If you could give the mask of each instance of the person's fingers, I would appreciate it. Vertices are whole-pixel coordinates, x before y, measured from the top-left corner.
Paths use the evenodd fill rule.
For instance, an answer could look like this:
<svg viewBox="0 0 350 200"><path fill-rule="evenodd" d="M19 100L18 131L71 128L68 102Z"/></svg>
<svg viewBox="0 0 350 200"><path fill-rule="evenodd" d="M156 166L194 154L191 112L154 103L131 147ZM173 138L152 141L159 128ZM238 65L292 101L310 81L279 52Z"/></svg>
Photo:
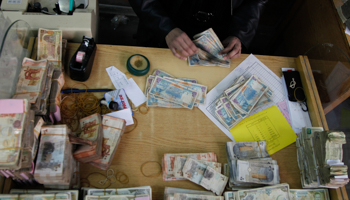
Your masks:
<svg viewBox="0 0 350 200"><path fill-rule="evenodd" d="M188 58L183 56L182 56L177 52L175 48L170 48L170 49L175 57L179 58L180 59L185 60Z"/></svg>
<svg viewBox="0 0 350 200"><path fill-rule="evenodd" d="M194 53L189 45L187 43L189 42L186 42L186 38L188 38L189 39L187 35L184 33L180 35L182 36L177 38L176 39L175 46L178 51L185 56L189 56L194 54Z"/></svg>
<svg viewBox="0 0 350 200"><path fill-rule="evenodd" d="M224 49L219 52L220 56L222 54L226 54L232 50L232 47L233 49L236 43L234 40L233 42L229 43L229 45L224 48Z"/></svg>
<svg viewBox="0 0 350 200"><path fill-rule="evenodd" d="M192 52L188 52L192 55L196 53L198 53L198 47L195 46L195 45L190 38L186 35L187 36L183 38L185 43L186 43L190 50L192 50Z"/></svg>
<svg viewBox="0 0 350 200"><path fill-rule="evenodd" d="M241 47L238 43L237 46L236 44L232 51L225 56L224 57L225 60L228 59L236 58L240 56L241 51Z"/></svg>

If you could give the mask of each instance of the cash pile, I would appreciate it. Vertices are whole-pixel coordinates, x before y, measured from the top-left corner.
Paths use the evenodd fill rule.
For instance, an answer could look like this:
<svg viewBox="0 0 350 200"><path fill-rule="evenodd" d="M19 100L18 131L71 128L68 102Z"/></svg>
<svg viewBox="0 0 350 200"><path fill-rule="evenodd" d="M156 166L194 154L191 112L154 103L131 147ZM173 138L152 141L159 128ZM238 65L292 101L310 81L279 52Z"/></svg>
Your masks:
<svg viewBox="0 0 350 200"><path fill-rule="evenodd" d="M290 200L330 200L328 189L290 189Z"/></svg>
<svg viewBox="0 0 350 200"><path fill-rule="evenodd" d="M35 61L31 59L24 57L22 64L22 68L19 75L19 79L17 83L15 95L14 94L13 99L27 99L31 104L31 109L37 113L42 112L43 107L42 104L43 103L41 97L48 95L47 86L46 88L45 84L49 76L50 77L49 67L49 63L47 60L43 60ZM51 67L50 69L54 70Z"/></svg>
<svg viewBox="0 0 350 200"><path fill-rule="evenodd" d="M82 132L76 136L72 134L69 136L71 143L79 145L73 154L76 159L81 162L88 163L96 167L104 170L108 169L114 157L116 151L120 142L122 134L123 134L126 126L126 123L124 119L117 118L105 115L102 120L100 115L96 113L80 120L80 125L82 128Z"/></svg>
<svg viewBox="0 0 350 200"><path fill-rule="evenodd" d="M346 143L344 132L328 131L323 131L323 127L304 127L302 131L298 136L296 140L298 164L301 174L301 182L303 188L314 188L318 187L335 188L341 187L345 185L349 182L347 171L348 167L342 162L343 154L342 145Z"/></svg>
<svg viewBox="0 0 350 200"><path fill-rule="evenodd" d="M229 187L250 187L262 185L272 185L279 184L280 179L279 174L279 168L276 160L272 160L266 149L266 141L253 141L251 142L227 142L226 145L227 154L227 158L229 165L229 172L230 176L229 181Z"/></svg>
<svg viewBox="0 0 350 200"><path fill-rule="evenodd" d="M290 192L289 185L286 183L282 183L284 184L279 184L271 186L263 187L252 189L246 189L240 190L233 192L232 191L224 193L225 200L247 200L245 199L253 200L278 200L276 199L290 200Z"/></svg>
<svg viewBox="0 0 350 200"><path fill-rule="evenodd" d="M41 199L50 200L73 200L70 193L62 192L62 193L44 194L43 193L37 194L26 194L28 193L20 194L0 194L0 200L24 200L22 199L31 200L43 200Z"/></svg>
<svg viewBox="0 0 350 200"><path fill-rule="evenodd" d="M121 139L121 137L125 130L126 125L126 121L123 119L113 117L105 115L103 118L102 123L103 132L102 151L102 158L90 162L90 164L94 166L103 170L107 170L111 164L112 161Z"/></svg>
<svg viewBox="0 0 350 200"><path fill-rule="evenodd" d="M94 160L100 159L102 156L102 151L103 133L101 121L101 115L97 113L79 120L82 131L77 137L71 134L69 135L69 139L72 144L80 144L74 152L73 154L74 158L80 162L84 162L85 163L90 162Z"/></svg>
<svg viewBox="0 0 350 200"><path fill-rule="evenodd" d="M30 108L30 103L25 99L0 99L0 125L1 129L0 146L0 172L7 178L11 177L15 180L28 183L32 182L33 178L33 164L32 166L33 159L32 152L34 141L34 112Z"/></svg>
<svg viewBox="0 0 350 200"><path fill-rule="evenodd" d="M109 200L107 199L126 200L144 200L149 199L147 200L152 200L152 188L149 186L140 186L142 187L124 188L115 189L113 188L102 189L92 188L84 188L86 187L81 188L82 190L83 196L83 200L100 200L104 199Z"/></svg>
<svg viewBox="0 0 350 200"><path fill-rule="evenodd" d="M228 129L232 128L245 118L254 110L268 103L272 102L273 91L261 80L255 75L253 75L246 81L245 77L241 76L236 79L230 87L226 89L223 93L215 102L216 106L214 111L218 121Z"/></svg>
<svg viewBox="0 0 350 200"><path fill-rule="evenodd" d="M49 30L41 28L39 28L38 33L38 41L37 56L37 60L46 59L51 62L52 62L56 69L63 71L62 66L62 31L60 30Z"/></svg>
<svg viewBox="0 0 350 200"><path fill-rule="evenodd" d="M37 196L33 198L34 199L39 199L37 198L36 197L41 197L35 195L37 194L49 194L51 195L46 197L48 197L48 200L50 199L55 200L54 196L50 196L56 194L68 195L68 198L66 199L73 200L79 200L79 191L77 190L49 190L31 189L11 189L10 194L18 194L16 195L17 197L19 193L21 198L23 194L30 195L34 195ZM62 199L60 198L55 198L58 199ZM1 200L1 196L0 198ZM44 199L43 197L42 199Z"/></svg>
<svg viewBox="0 0 350 200"><path fill-rule="evenodd" d="M196 66L200 65L211 66L218 66L230 68L230 62L229 60L225 60L223 59L224 55L219 55L219 52L224 49L224 48L220 40L215 33L212 28L209 29L204 31L200 33L195 35L194 38L193 43L199 48L199 52L198 53L188 57L188 60L189 66Z"/></svg>
<svg viewBox="0 0 350 200"><path fill-rule="evenodd" d="M180 160L175 158L179 157L190 158L203 161L213 162L217 162L217 157L215 153L211 152L207 153L197 153L177 154L168 153L170 154L164 154L164 155L162 159L163 180L165 181L182 180L186 180L185 178L178 176L183 174L181 173L182 169L185 163L186 162L178 163L176 164L178 168L180 171L175 177L175 168L174 170L175 164L175 160L179 161ZM178 172L179 172L179 170L176 170Z"/></svg>
<svg viewBox="0 0 350 200"><path fill-rule="evenodd" d="M177 188L169 187L165 187L164 194L164 200L174 200L174 197L175 193L182 194L189 194L202 195L206 195L213 196L213 193L208 191L193 190L187 189ZM215 195L214 197L216 197Z"/></svg>
<svg viewBox="0 0 350 200"><path fill-rule="evenodd" d="M61 90L65 82L64 77L64 75L62 71L58 69L55 69L53 73L52 80L51 89L47 105L47 112L50 113L51 118L55 119L57 121L61 121L60 107L61 101Z"/></svg>
<svg viewBox="0 0 350 200"><path fill-rule="evenodd" d="M68 189L70 186L76 163L72 155L72 145L68 139L68 135L70 132L69 128L65 125L51 125L47 126L43 126L41 129L41 136L37 158L36 163L34 175L36 181L42 184L47 188Z"/></svg>
<svg viewBox="0 0 350 200"><path fill-rule="evenodd" d="M224 176L221 172L221 165L220 168L213 168L209 166L202 163L201 162L191 158L187 158L182 170L183 174L183 177L195 183L200 185L205 188L205 189L210 190L217 195L221 196L224 190L228 180L228 177ZM175 197L176 199L176 194Z"/></svg>
<svg viewBox="0 0 350 200"><path fill-rule="evenodd" d="M146 81L145 94L147 98L147 107L157 107L178 108L182 108L193 109L193 107L198 107L199 104L204 104L206 98L207 86L202 85L198 84L196 80L184 78L185 79L178 79L171 75L167 73L160 70L155 70L153 74L148 77Z"/></svg>

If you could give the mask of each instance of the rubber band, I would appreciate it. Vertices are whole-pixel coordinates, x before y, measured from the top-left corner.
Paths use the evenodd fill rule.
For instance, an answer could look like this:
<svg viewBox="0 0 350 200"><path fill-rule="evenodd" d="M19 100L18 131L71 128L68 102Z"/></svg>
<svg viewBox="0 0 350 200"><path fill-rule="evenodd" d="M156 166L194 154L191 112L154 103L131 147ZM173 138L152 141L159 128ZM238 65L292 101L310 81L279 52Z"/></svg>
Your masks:
<svg viewBox="0 0 350 200"><path fill-rule="evenodd" d="M130 130L123 132L126 133L130 133L131 132L137 127L138 123L138 122L135 117L133 117L134 121L134 127Z"/></svg>
<svg viewBox="0 0 350 200"><path fill-rule="evenodd" d="M306 99L306 95L305 98L302 100L297 99L296 93L297 89L302 89L304 93L304 91L302 87L298 87L294 89L294 97L297 101L302 102L304 102Z"/></svg>
<svg viewBox="0 0 350 200"><path fill-rule="evenodd" d="M156 161L148 161L146 162L141 165L141 169L140 170L143 175L143 176L148 177L156 177L160 175L161 175L162 171L162 167L160 163ZM145 175L143 171L143 167L147 164L149 163L157 163L159 165L160 169L159 173L155 174L147 175Z"/></svg>
<svg viewBox="0 0 350 200"><path fill-rule="evenodd" d="M117 172L116 176L118 181L123 184L127 184L129 181L129 179L127 175L123 172ZM123 177L126 177L124 179L120 179ZM120 176L117 174L122 174Z"/></svg>
<svg viewBox="0 0 350 200"><path fill-rule="evenodd" d="M142 105L138 107L138 111L142 114L147 114L149 110L149 107L146 106L146 104L142 104ZM145 112L140 109L144 107L145 109L146 107L146 111Z"/></svg>

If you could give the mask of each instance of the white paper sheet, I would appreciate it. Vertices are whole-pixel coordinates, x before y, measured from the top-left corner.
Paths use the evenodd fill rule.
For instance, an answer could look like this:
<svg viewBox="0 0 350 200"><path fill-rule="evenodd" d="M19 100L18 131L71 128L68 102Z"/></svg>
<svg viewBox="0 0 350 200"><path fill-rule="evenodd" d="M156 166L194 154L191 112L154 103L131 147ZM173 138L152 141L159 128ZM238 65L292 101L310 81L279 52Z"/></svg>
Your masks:
<svg viewBox="0 0 350 200"><path fill-rule="evenodd" d="M129 83L127 78L126 75L115 67L113 66L109 66L111 67L106 68L106 70L113 84L116 89L120 89L126 87Z"/></svg>
<svg viewBox="0 0 350 200"><path fill-rule="evenodd" d="M131 78L127 81L129 81L129 86L128 84L125 88L124 86L124 90L128 97L133 103L136 107L137 107L143 103L146 102L147 98L146 97L134 80Z"/></svg>
<svg viewBox="0 0 350 200"><path fill-rule="evenodd" d="M126 126L134 124L134 122L132 116L132 112L130 108L122 110L114 112L113 112L106 114L106 115L118 118L124 119L126 122Z"/></svg>
<svg viewBox="0 0 350 200"><path fill-rule="evenodd" d="M253 111L250 115L254 114L271 106L285 100L284 90L283 88L281 79L265 65L261 61L251 54L229 74L208 93L207 96L206 103L203 105L199 105L199 109L211 120L232 140L234 141L233 137L229 130L227 129L220 123L215 114L215 108L216 106L215 101L223 92L226 89L233 83L235 79L242 75L247 79L254 74L256 75L272 89L274 93L272 97L273 103L268 104L261 107Z"/></svg>

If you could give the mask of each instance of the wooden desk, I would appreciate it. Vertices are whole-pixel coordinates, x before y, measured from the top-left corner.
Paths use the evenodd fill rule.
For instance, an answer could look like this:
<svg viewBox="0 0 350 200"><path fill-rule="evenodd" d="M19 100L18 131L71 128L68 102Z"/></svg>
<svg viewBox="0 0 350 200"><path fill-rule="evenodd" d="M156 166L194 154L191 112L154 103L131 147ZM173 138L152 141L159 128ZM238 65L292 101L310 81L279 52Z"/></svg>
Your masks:
<svg viewBox="0 0 350 200"><path fill-rule="evenodd" d="M141 175L140 166L147 161L156 161L160 163L162 156L166 153L186 153L215 152L218 157L218 162L227 163L225 145L230 139L196 107L192 110L184 109L150 108L147 114L137 112L133 115L138 120L138 125L134 131L123 136L110 168L117 172L125 172L129 178L129 184L113 183L111 188L120 188L151 185L154 199L163 199L164 186L204 190L204 188L189 181L163 181L161 176L154 178L148 178ZM208 92L249 55L243 55L233 61L230 68L199 66L201 67L189 67L187 63L174 57L168 49L147 48L123 46L98 45L91 76L85 83L89 88L114 88L105 70L108 66L114 66L126 73L126 61L132 54L142 54L149 59L151 66L150 75L156 69L161 69L177 77L196 78L200 84L208 85ZM309 106L311 119L314 126L326 126L324 118L318 108L320 103L313 93L314 82L306 79L307 75L305 62L303 57L294 58L265 56L257 56L263 63L279 76L281 76L281 68L297 68L301 73L304 85L309 87L306 91L309 98ZM296 155L295 143L272 155L278 162L280 170L281 183L288 182L291 188L301 188L299 172ZM88 164L81 164L80 173L82 179L93 172L107 173ZM69 60L79 45L77 44L68 44L67 57ZM132 77L142 90L145 86L146 76L140 77ZM95 174L89 177L90 183L101 187L98 183L102 176ZM69 88L77 83L66 76L66 83L63 88ZM157 172L156 164L154 168L145 168L145 173Z"/></svg>

